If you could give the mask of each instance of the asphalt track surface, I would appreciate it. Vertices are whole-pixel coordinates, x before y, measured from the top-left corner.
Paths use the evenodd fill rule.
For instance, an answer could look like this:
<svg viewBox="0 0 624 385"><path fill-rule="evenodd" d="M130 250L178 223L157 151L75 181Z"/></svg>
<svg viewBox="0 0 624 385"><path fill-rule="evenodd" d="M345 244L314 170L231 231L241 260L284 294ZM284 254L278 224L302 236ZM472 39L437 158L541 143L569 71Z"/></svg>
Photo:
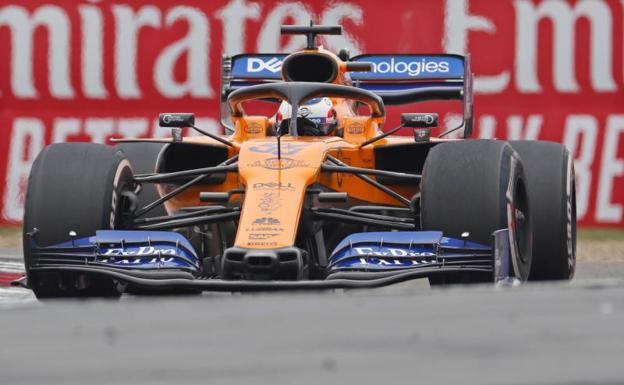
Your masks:
<svg viewBox="0 0 624 385"><path fill-rule="evenodd" d="M624 279L624 263L598 264L581 263L578 268L578 278L571 283L532 285L511 288L479 287L430 290L426 282L418 281L378 290L313 293L236 295L214 294L186 297L125 297L118 301L57 302L37 303L26 290L0 287L0 384L295 384L590 384L624 384Z"/></svg>

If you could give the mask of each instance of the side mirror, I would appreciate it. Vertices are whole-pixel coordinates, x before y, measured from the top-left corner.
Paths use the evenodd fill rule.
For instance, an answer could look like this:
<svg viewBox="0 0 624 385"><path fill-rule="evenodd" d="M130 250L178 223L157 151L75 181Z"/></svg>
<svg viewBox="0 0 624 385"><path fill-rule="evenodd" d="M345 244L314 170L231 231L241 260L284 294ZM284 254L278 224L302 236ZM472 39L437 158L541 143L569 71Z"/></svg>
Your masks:
<svg viewBox="0 0 624 385"><path fill-rule="evenodd" d="M438 113L401 113L401 123L404 127L421 128L434 128L438 126Z"/></svg>
<svg viewBox="0 0 624 385"><path fill-rule="evenodd" d="M351 72L368 72L372 71L372 63L370 62L346 62L345 65L346 71Z"/></svg>
<svg viewBox="0 0 624 385"><path fill-rule="evenodd" d="M177 127L181 128L194 126L195 122L195 115L192 113L163 113L159 115L159 125L162 127Z"/></svg>

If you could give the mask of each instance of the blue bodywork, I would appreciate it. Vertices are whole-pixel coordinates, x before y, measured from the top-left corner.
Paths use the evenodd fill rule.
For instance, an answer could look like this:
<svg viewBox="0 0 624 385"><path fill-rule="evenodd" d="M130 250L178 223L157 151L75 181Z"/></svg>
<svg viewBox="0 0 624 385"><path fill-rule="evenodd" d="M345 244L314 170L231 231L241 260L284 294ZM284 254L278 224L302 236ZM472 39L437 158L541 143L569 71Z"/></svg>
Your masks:
<svg viewBox="0 0 624 385"><path fill-rule="evenodd" d="M400 83L401 81L434 82L436 86L444 85L444 81L453 80L464 81L466 66L465 60L462 56L454 55L401 55L365 54L351 58L351 61L360 62L368 62L372 64L372 71L350 73L352 79L361 82L360 87L374 91L381 85L388 89L399 90L419 88L432 84L410 84ZM281 65L288 54L241 54L232 57L231 74L232 82L230 86L234 89L255 84L259 82L281 80Z"/></svg>
<svg viewBox="0 0 624 385"><path fill-rule="evenodd" d="M81 238L48 247L38 247L33 239L31 247L33 259L40 263L88 264L126 269L153 270L168 269L184 270L194 273L200 273L200 261L193 248L187 239L177 232L159 231L99 230L95 236Z"/></svg>
<svg viewBox="0 0 624 385"><path fill-rule="evenodd" d="M392 231L390 232L372 232L351 234L339 243L329 258L326 270L327 276L339 272L393 272L426 268L460 266L478 268L492 268L494 252L492 247L468 241L445 237L439 231ZM31 250L34 263L39 266L52 265L63 265L104 267L131 271L184 271L196 276L201 275L201 261L189 241L177 232L159 231L101 230L96 232L96 236L81 238L48 247L38 247L32 239Z"/></svg>
<svg viewBox="0 0 624 385"><path fill-rule="evenodd" d="M491 246L487 246L468 241L454 239L443 236L442 232L432 231L423 231L409 232L379 232L355 233L345 238L335 249L329 259L328 272L349 270L380 271L415 268L429 266L434 266L454 260L459 261L467 258L484 257L491 258L492 250Z"/></svg>
<svg viewBox="0 0 624 385"><path fill-rule="evenodd" d="M367 62L372 64L372 71L366 72L354 72L350 75L353 80L361 80L365 81L380 80L431 80L462 79L464 76L464 60L461 56L449 55L387 55L365 54L354 57L350 60L360 62Z"/></svg>

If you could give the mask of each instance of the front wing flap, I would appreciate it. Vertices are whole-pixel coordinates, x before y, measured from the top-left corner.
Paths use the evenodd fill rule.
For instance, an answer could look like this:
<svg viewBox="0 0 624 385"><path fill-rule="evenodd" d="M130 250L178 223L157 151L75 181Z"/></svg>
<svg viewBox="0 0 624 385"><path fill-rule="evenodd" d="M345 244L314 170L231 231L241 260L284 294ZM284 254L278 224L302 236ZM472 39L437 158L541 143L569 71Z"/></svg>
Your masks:
<svg viewBox="0 0 624 385"><path fill-rule="evenodd" d="M493 283L514 279L506 229L495 233L493 246L480 245L469 241L443 237L442 232L394 232L353 234L340 243L330 257L324 280L265 281L237 280L226 280L202 277L199 260L188 241L175 232L101 231L94 237L84 238L49 247L34 247L32 251L33 261L29 270L106 276L137 288L156 291L177 290L217 291L226 292L320 290L366 288L376 288L415 279L456 272L474 272L491 275ZM139 250L148 251L153 253L141 255Z"/></svg>

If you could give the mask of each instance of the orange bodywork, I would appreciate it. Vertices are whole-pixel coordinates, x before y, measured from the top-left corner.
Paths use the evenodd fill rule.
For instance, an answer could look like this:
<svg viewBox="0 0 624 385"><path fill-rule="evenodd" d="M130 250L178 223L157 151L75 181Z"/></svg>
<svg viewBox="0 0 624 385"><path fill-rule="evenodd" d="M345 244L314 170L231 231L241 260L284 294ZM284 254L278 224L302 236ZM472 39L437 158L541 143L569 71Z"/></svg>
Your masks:
<svg viewBox="0 0 624 385"><path fill-rule="evenodd" d="M366 140L364 134L352 142L340 137L303 137L295 138L286 136L281 139L281 160L277 159L277 138L271 137L234 142L236 146L230 150L230 157L239 153L239 172L228 174L224 183L217 185L195 186L166 202L168 212L175 212L184 207L196 206L210 203L200 203L198 193L208 191L223 192L238 188L245 188L245 193L240 199L237 195L231 200L242 199L242 210L235 242L235 246L250 248L275 248L291 246L294 244L301 212L308 187L317 184L325 187L329 190L345 192L354 199L375 204L400 205L398 201L370 185L354 175L337 173L321 173L319 168L329 154L354 167L374 168L375 164L373 151L375 145L395 143L410 143L410 138L390 137L359 149L358 144ZM418 186L390 186L394 190L409 199L418 192ZM214 144L214 141L204 138L189 138L189 142ZM171 189L165 185L159 185L160 194L164 194Z"/></svg>
<svg viewBox="0 0 624 385"><path fill-rule="evenodd" d="M277 137L267 135L274 122L263 116L247 116L233 117L235 128L234 133L226 138L235 145L228 148L228 157L239 154L238 173L228 173L224 182L218 185L194 186L165 203L168 212L173 213L184 207L211 204L199 202L199 193L207 191L222 192L243 188L245 194L232 196L231 201L242 200L241 214L234 246L247 248L264 249L287 247L295 244L299 220L306 201L306 190L313 185L321 185L325 190L346 192L350 198L368 203L400 206L400 202L354 175L337 173L321 173L320 168L329 154L352 167L375 168L374 147L413 143L413 138L390 136L360 148L361 143L382 133L380 129L386 117L356 116L350 103L343 99L332 99L343 135L327 137L301 137L282 136L281 141L281 159L277 159ZM334 84L351 84L343 61L321 47L316 52L331 56L338 64L339 72ZM419 192L419 185L387 185L409 200ZM222 144L208 137L187 137L182 142L223 146ZM173 189L170 185L162 184L157 186L161 195Z"/></svg>

